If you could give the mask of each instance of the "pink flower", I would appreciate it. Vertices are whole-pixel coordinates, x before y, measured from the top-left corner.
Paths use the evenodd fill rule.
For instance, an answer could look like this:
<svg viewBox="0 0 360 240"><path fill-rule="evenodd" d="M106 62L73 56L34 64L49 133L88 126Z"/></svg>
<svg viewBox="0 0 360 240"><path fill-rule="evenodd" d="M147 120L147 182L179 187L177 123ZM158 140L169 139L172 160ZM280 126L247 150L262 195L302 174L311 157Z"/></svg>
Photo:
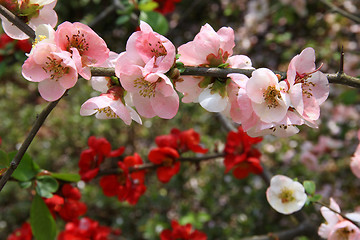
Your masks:
<svg viewBox="0 0 360 240"><path fill-rule="evenodd" d="M175 57L175 48L171 42L164 37L157 33L153 32L150 26L144 22L141 22L140 27L141 31L136 32L129 37L126 48L126 52L120 55L115 65L115 72L125 90L129 92L133 103L140 115L149 118L156 116L167 119L173 118L177 113L179 105L179 98L173 87L173 85L169 78L164 74L171 68L174 63Z"/></svg>
<svg viewBox="0 0 360 240"><path fill-rule="evenodd" d="M246 91L251 101L252 105L254 111L261 121L268 123L281 121L285 116L287 112L289 105L289 100L287 95L283 91L281 84L279 84L277 76L273 72L265 68L261 68L254 71L246 86Z"/></svg>
<svg viewBox="0 0 360 240"><path fill-rule="evenodd" d="M351 159L350 167L354 175L358 178L360 178L360 144L358 145L353 157ZM358 138L360 141L360 129L358 132Z"/></svg>
<svg viewBox="0 0 360 240"><path fill-rule="evenodd" d="M75 64L71 57L70 53L62 51L54 44L44 42L36 45L32 53L24 63L22 69L22 74L28 81L39 82L38 88L41 96L48 101L54 101L60 98L66 90L72 87L76 84L78 75L77 73Z"/></svg>
<svg viewBox="0 0 360 240"><path fill-rule="evenodd" d="M29 26L34 29L41 24L48 24L55 28L58 18L56 12L52 9L55 7L57 0L30 0L26 1L22 0L20 1L5 1L4 6L16 15L22 17ZM30 38L26 34L11 23L4 17L0 15L2 22L2 26L6 34L10 36L11 38L21 40Z"/></svg>
<svg viewBox="0 0 360 240"><path fill-rule="evenodd" d="M60 47L63 51L67 51L72 53L72 57L74 60L78 71L81 76L88 80L91 78L90 67L101 64L109 57L109 50L104 40L100 37L88 26L78 22L72 23L68 22L64 22L58 26L56 31L55 36L56 45Z"/></svg>
<svg viewBox="0 0 360 240"><path fill-rule="evenodd" d="M329 94L329 84L325 75L317 69L315 67L315 51L311 48L305 48L300 54L295 56L290 62L287 73L287 81L289 89L288 91L290 96L292 105L296 110L306 121L305 123L312 127L316 126L315 120L319 119L320 113L320 109L319 105L323 103L327 98Z"/></svg>
<svg viewBox="0 0 360 240"><path fill-rule="evenodd" d="M199 33L195 36L194 40L180 46L178 49L179 55L180 53L179 61L188 66L219 67L229 67L247 69L252 69L251 61L247 56L241 55L231 56L233 52L232 48L234 47L234 33L232 29L228 27L224 27L216 32L213 29L209 24L205 24L201 29ZM230 100L232 94L237 87L231 80L208 77L196 77L184 76L181 80L176 83L176 89L184 94L184 98L181 100L185 103L194 102L199 102L202 107L211 112L222 112L228 115L231 110L233 101Z"/></svg>
<svg viewBox="0 0 360 240"><path fill-rule="evenodd" d="M330 207L332 210L326 207L321 207L320 210L327 223L322 223L319 228L318 231L319 236L325 239L331 240L344 239L355 240L360 238L360 232L359 228L349 221L344 219L342 216L333 211L340 213L340 208L334 199L330 198ZM354 214L354 213L346 215L352 219Z"/></svg>
<svg viewBox="0 0 360 240"><path fill-rule="evenodd" d="M124 90L119 86L115 87L111 87L106 94L102 94L98 97L94 97L86 101L81 107L80 111L80 115L84 116L88 116L94 114L95 114L96 118L103 119L120 118L126 123L124 124L130 125L132 120L133 120L141 124L141 120L138 114L130 107L123 102L123 94Z"/></svg>

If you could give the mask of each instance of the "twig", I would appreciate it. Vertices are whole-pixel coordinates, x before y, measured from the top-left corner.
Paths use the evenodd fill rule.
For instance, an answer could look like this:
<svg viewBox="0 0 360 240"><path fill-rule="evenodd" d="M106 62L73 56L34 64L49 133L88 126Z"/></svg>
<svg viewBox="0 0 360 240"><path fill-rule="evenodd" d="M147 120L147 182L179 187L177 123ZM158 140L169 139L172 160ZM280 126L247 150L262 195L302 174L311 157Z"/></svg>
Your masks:
<svg viewBox="0 0 360 240"><path fill-rule="evenodd" d="M339 72L340 74L344 73L344 50L342 45L341 50L340 57Z"/></svg>
<svg viewBox="0 0 360 240"><path fill-rule="evenodd" d="M60 100L61 98L56 101L49 103L47 107L41 112L35 121L33 126L23 143L10 164L10 166L7 170L2 176L0 180L0 191L1 191L6 183L9 179L20 163L21 160L37 133L40 128L43 124L45 120L50 113L55 107Z"/></svg>
<svg viewBox="0 0 360 240"><path fill-rule="evenodd" d="M12 23L27 35L33 40L35 39L36 35L35 36L35 31L31 28L19 18L3 6L0 3L0 14L4 16L6 19Z"/></svg>
<svg viewBox="0 0 360 240"><path fill-rule="evenodd" d="M189 162L197 164L203 161L206 161L222 157L224 157L224 153L220 153L218 154L210 155L198 157L188 158L179 158L178 161L183 162ZM129 168L130 173L138 171L147 170L152 170L162 166L162 164L144 163L144 164ZM121 173L123 171L119 168L115 168L117 169L108 169L100 171L97 176L98 177L106 175L117 174Z"/></svg>
<svg viewBox="0 0 360 240"><path fill-rule="evenodd" d="M270 233L266 235L255 236L243 238L239 239L241 240L293 240L295 237L305 235L310 237L316 235L317 229L314 225L314 224L309 221L305 221L296 227L292 229L287 230L276 233Z"/></svg>
<svg viewBox="0 0 360 240"><path fill-rule="evenodd" d="M340 8L331 3L326 0L319 0L333 11L338 13L343 16L357 23L360 23L360 18Z"/></svg>
<svg viewBox="0 0 360 240"><path fill-rule="evenodd" d="M225 69L217 68L195 67L185 67L185 71L181 75L205 76L217 77L222 78L226 78L227 75L231 73L238 73L243 74L250 77L254 70L245 69L229 68ZM360 79L355 77L350 76L344 73L337 73L329 74L331 73L324 73L327 77L329 82L335 84L340 84L349 86L357 88L360 88ZM93 76L115 76L115 68L108 68L94 67L90 69ZM284 72L274 71L274 73L281 75L281 79L286 79L286 73Z"/></svg>

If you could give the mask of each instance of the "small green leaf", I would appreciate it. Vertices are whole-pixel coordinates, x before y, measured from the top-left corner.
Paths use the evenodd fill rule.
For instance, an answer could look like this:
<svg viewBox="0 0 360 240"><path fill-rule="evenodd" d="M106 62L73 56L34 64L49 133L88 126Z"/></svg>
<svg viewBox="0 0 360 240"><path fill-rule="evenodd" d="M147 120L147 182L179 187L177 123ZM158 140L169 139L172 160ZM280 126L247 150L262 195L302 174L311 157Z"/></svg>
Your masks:
<svg viewBox="0 0 360 240"><path fill-rule="evenodd" d="M50 176L46 175L42 176L37 177L36 184L36 188L35 188L38 195L42 196L40 197L50 198L53 196L52 193L57 191L59 185L56 179Z"/></svg>
<svg viewBox="0 0 360 240"><path fill-rule="evenodd" d="M28 188L32 185L32 181L25 181L21 182L18 182L20 187L26 189L24 188Z"/></svg>
<svg viewBox="0 0 360 240"><path fill-rule="evenodd" d="M138 7L140 11L152 11L158 7L160 5L156 2L150 1L144 1L140 3L139 3Z"/></svg>
<svg viewBox="0 0 360 240"><path fill-rule="evenodd" d="M115 24L115 25L119 26L124 24L130 20L130 16L128 15L123 15L121 16L120 16L116 19Z"/></svg>
<svg viewBox="0 0 360 240"><path fill-rule="evenodd" d="M169 28L169 25L167 19L161 14L157 12L149 11L150 12L141 11L139 18L141 20L148 23L152 28L154 31L162 35L164 35L168 32Z"/></svg>
<svg viewBox="0 0 360 240"><path fill-rule="evenodd" d="M35 195L31 205L30 216L30 222L32 231L34 236L36 240L51 240L55 239L57 230L56 225L54 219L45 203L42 198L38 195Z"/></svg>
<svg viewBox="0 0 360 240"><path fill-rule="evenodd" d="M9 167L10 163L7 153L1 150L0 151L0 168L5 168Z"/></svg>
<svg viewBox="0 0 360 240"><path fill-rule="evenodd" d="M316 188L315 183L312 181L304 181L303 186L304 184L305 191L310 195L314 195Z"/></svg>
<svg viewBox="0 0 360 240"><path fill-rule="evenodd" d="M69 182L77 182L81 180L81 178L79 174L67 173L51 173L51 176L57 179Z"/></svg>
<svg viewBox="0 0 360 240"><path fill-rule="evenodd" d="M315 196L310 197L310 200L313 202L317 202L321 200L322 199L322 195L318 194L313 195Z"/></svg>
<svg viewBox="0 0 360 240"><path fill-rule="evenodd" d="M176 62L176 68L180 71L178 72L183 73L185 70L184 64L181 62Z"/></svg>
<svg viewBox="0 0 360 240"><path fill-rule="evenodd" d="M28 181L34 177L38 173L40 169L38 165L35 163L29 155L25 153L20 163L17 168L11 176L20 181ZM12 159L13 159L16 153L14 152L13 152L9 154L9 158Z"/></svg>

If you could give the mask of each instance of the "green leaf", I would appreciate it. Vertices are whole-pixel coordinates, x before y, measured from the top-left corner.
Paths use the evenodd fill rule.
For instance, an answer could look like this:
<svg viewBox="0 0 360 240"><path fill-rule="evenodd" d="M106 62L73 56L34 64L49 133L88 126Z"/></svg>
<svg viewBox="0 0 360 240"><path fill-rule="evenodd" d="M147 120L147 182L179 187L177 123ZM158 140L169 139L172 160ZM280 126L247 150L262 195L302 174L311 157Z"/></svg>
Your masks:
<svg viewBox="0 0 360 240"><path fill-rule="evenodd" d="M176 68L180 71L178 72L183 73L185 71L185 67L183 63L181 62L176 62Z"/></svg>
<svg viewBox="0 0 360 240"><path fill-rule="evenodd" d="M37 177L36 186L36 190L37 194L41 196L41 197L50 198L53 196L52 193L57 191L59 185L56 179L50 176L46 175L42 176Z"/></svg>
<svg viewBox="0 0 360 240"><path fill-rule="evenodd" d="M1 150L0 151L0 168L8 168L10 164L9 157L8 159L8 154L5 152Z"/></svg>
<svg viewBox="0 0 360 240"><path fill-rule="evenodd" d="M130 16L128 15L123 15L121 16L120 16L116 19L115 24L115 25L119 26L124 24L130 20Z"/></svg>
<svg viewBox="0 0 360 240"><path fill-rule="evenodd" d="M161 14L157 12L149 11L150 12L141 11L139 18L141 20L148 23L152 28L154 31L162 35L164 35L168 32L169 28L169 25L167 19Z"/></svg>
<svg viewBox="0 0 360 240"><path fill-rule="evenodd" d="M310 197L310 201L315 202L317 202L321 200L322 199L322 195L318 194L313 195L315 196Z"/></svg>
<svg viewBox="0 0 360 240"><path fill-rule="evenodd" d="M81 176L79 174L67 173L51 173L51 176L57 179L69 182L77 182L81 180Z"/></svg>
<svg viewBox="0 0 360 240"><path fill-rule="evenodd" d="M139 3L138 7L140 11L152 11L158 7L160 5L156 2L150 1L141 1L143 2Z"/></svg>
<svg viewBox="0 0 360 240"><path fill-rule="evenodd" d="M303 186L304 184L305 191L310 195L314 195L316 188L316 186L314 182L312 181L304 181Z"/></svg>
<svg viewBox="0 0 360 240"><path fill-rule="evenodd" d="M31 205L30 216L30 222L32 231L34 236L36 240L51 240L55 239L57 230L56 225L54 219L45 203L42 198L38 195L35 195Z"/></svg>
<svg viewBox="0 0 360 240"><path fill-rule="evenodd" d="M26 189L24 188L28 188L32 185L32 181L25 181L21 182L18 182L20 187Z"/></svg>
<svg viewBox="0 0 360 240"><path fill-rule="evenodd" d="M26 152L17 168L11 176L20 181L28 181L34 177L38 173L40 169L39 167L32 159ZM17 152L13 152L9 154L9 158L12 159L13 159L16 153Z"/></svg>

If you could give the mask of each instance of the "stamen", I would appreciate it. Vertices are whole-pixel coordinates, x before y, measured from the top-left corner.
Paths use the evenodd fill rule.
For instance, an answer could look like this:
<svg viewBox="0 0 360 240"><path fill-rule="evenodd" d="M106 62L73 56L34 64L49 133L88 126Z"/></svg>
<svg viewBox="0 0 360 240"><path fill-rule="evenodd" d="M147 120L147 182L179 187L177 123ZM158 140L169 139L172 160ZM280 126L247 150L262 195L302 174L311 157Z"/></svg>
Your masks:
<svg viewBox="0 0 360 240"><path fill-rule="evenodd" d="M47 73L50 72L50 78L56 80L56 81L65 74L67 74L69 71L69 67L65 67L61 65L62 61L63 60L57 60L53 58L47 57L48 61L46 63L45 61L45 66L41 68Z"/></svg>
<svg viewBox="0 0 360 240"><path fill-rule="evenodd" d="M86 51L88 51L89 47L89 45L86 40L85 37L85 35L78 30L77 34L73 34L71 37L71 39L67 34L66 36L68 43L67 50L70 51L70 48L74 48L78 49L80 55L81 55Z"/></svg>
<svg viewBox="0 0 360 240"><path fill-rule="evenodd" d="M141 96L150 98L151 97L155 97L155 93L156 83L160 81L159 80L155 82L151 82L147 81L143 78L139 78L134 81L134 87L139 88L139 93Z"/></svg>
<svg viewBox="0 0 360 240"><path fill-rule="evenodd" d="M269 109L272 108L274 108L278 106L277 98L281 98L280 91L275 88L276 87L270 86L269 86L265 92L263 94L264 99L267 104Z"/></svg>
<svg viewBox="0 0 360 240"><path fill-rule="evenodd" d="M106 116L110 118L118 118L118 117L114 111L108 106L109 107L101 108L94 109L96 110L100 113L105 113Z"/></svg>

